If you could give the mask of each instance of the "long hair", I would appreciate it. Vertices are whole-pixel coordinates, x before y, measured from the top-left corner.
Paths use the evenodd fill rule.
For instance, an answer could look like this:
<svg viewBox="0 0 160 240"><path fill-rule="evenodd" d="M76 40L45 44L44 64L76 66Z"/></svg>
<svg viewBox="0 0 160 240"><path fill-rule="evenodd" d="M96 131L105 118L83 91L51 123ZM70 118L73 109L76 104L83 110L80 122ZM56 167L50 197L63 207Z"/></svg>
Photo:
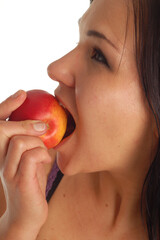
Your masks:
<svg viewBox="0 0 160 240"><path fill-rule="evenodd" d="M140 79L147 99L150 107L154 115L157 126L159 138L160 139L159 123L160 123L160 0L133 0L133 4L135 25L135 35L136 57L137 67L139 74ZM160 140L159 141L158 146L157 153L150 167L145 179L142 191L141 199L141 212L143 217L143 209L145 209L145 215L148 233L149 240L159 240L160 234ZM144 198L144 203L142 200Z"/></svg>
<svg viewBox="0 0 160 240"><path fill-rule="evenodd" d="M141 199L141 211L142 217L145 222L147 226L149 240L160 240L160 128L159 130L160 122L160 0L132 0L133 4L135 28L135 37L136 59L137 67L139 75L140 80L144 90L149 105L155 118L156 123L158 131L159 139L157 152L155 157L150 167L145 179L142 190ZM90 0L91 4L94 0Z"/></svg>

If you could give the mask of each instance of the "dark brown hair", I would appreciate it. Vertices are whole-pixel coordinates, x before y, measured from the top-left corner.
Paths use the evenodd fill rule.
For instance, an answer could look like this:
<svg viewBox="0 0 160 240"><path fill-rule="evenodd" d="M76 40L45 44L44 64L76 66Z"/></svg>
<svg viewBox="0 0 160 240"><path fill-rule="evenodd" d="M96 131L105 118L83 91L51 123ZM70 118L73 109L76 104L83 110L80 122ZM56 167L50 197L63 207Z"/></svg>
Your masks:
<svg viewBox="0 0 160 240"><path fill-rule="evenodd" d="M160 119L160 0L133 0L133 4L135 24L136 54L137 67L139 74L140 79L145 92L145 94L156 121L159 137L160 137L159 127ZM149 240L158 240L160 235L160 142L159 140L157 153L152 163L145 179L142 191L141 202L141 212L143 207L145 210L145 218L147 225ZM142 202L143 198L146 202Z"/></svg>

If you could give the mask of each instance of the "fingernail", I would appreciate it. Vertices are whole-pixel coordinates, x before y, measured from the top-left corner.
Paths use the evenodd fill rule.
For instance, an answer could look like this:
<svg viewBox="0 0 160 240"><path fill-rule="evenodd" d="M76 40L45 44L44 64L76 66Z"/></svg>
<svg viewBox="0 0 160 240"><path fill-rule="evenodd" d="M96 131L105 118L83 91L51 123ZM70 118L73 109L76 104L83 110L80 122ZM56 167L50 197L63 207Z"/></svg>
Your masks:
<svg viewBox="0 0 160 240"><path fill-rule="evenodd" d="M38 123L34 123L33 126L35 131L39 131L40 132L46 130L47 128L46 124L42 122L36 122Z"/></svg>
<svg viewBox="0 0 160 240"><path fill-rule="evenodd" d="M20 96L21 94L21 90L17 91L14 95L13 93L12 98L16 98Z"/></svg>

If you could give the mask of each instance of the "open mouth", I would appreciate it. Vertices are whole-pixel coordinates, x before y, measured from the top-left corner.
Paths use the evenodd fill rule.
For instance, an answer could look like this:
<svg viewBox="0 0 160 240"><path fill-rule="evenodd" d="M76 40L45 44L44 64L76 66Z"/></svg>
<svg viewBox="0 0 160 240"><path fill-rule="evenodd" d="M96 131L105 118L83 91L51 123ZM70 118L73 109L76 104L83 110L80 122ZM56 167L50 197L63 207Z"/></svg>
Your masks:
<svg viewBox="0 0 160 240"><path fill-rule="evenodd" d="M70 112L65 108L65 109L67 116L67 126L66 131L64 135L62 140L67 137L73 133L76 127L75 121L74 120Z"/></svg>

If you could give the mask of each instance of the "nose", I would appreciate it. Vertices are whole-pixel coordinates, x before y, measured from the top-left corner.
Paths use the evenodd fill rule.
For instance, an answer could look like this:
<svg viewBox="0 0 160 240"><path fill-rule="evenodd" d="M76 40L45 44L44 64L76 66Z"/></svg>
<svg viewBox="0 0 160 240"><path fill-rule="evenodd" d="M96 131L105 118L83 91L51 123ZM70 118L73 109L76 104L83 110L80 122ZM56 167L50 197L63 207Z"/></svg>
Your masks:
<svg viewBox="0 0 160 240"><path fill-rule="evenodd" d="M75 85L75 76L76 62L74 50L73 50L61 58L55 61L50 64L49 65L47 69L48 74L50 78L54 80L64 84L69 87L74 87Z"/></svg>

